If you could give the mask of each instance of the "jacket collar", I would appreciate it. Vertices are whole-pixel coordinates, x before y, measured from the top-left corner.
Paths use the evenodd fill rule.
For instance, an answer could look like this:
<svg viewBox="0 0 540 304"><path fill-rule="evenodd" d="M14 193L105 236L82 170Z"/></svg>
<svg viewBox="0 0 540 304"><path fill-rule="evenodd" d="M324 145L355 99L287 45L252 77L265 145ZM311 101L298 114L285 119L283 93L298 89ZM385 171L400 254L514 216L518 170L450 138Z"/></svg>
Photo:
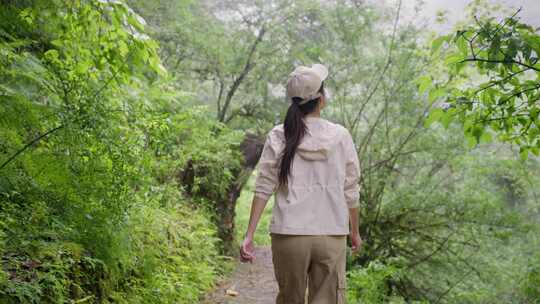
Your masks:
<svg viewBox="0 0 540 304"><path fill-rule="evenodd" d="M310 122L314 122L323 120L323 118L314 116L307 116L303 118L305 120L303 121Z"/></svg>

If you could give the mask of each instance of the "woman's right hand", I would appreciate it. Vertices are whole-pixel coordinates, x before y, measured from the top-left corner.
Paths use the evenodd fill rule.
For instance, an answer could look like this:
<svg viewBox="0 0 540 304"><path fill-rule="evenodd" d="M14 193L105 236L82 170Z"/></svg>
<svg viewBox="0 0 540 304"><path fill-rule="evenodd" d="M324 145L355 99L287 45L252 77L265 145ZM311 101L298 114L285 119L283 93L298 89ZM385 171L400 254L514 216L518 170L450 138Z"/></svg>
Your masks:
<svg viewBox="0 0 540 304"><path fill-rule="evenodd" d="M243 241L240 248L240 258L242 262L251 262L255 259L253 238L249 237L246 237Z"/></svg>
<svg viewBox="0 0 540 304"><path fill-rule="evenodd" d="M361 238L359 233L352 233L351 236L351 248L353 252L357 252L359 251L361 247L363 242Z"/></svg>

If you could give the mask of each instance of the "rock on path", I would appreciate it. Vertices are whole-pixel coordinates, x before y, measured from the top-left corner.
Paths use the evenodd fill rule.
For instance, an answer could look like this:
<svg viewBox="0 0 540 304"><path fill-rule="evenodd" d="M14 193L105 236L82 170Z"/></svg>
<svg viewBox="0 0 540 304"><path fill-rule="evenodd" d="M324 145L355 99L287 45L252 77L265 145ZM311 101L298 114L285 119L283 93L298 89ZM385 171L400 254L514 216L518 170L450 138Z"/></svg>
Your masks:
<svg viewBox="0 0 540 304"><path fill-rule="evenodd" d="M230 278L225 281L219 283L213 292L206 297L201 304L274 304L278 288L275 280L272 261L272 256L270 247L255 247L256 260L252 263L239 263L237 267ZM236 296L227 295L227 290L239 292Z"/></svg>

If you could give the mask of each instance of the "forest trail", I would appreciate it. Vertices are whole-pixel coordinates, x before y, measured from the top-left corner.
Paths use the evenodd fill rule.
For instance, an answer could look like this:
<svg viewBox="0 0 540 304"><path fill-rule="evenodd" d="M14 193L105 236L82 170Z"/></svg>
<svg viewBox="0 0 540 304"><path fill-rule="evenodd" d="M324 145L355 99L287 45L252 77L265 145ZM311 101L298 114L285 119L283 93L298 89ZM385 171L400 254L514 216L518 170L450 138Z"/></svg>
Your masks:
<svg viewBox="0 0 540 304"><path fill-rule="evenodd" d="M202 304L274 304L278 289L274 276L271 250L269 246L256 247L256 258L253 264L249 263L239 263L230 278L219 283L212 293L207 296L202 302ZM227 295L227 289L238 292L237 296Z"/></svg>

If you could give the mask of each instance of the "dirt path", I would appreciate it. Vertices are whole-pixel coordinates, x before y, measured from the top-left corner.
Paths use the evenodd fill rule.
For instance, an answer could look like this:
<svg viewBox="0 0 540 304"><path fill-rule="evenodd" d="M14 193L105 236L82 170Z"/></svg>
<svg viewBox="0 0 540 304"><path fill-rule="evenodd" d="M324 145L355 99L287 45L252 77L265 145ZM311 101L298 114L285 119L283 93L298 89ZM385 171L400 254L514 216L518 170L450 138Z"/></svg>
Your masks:
<svg viewBox="0 0 540 304"><path fill-rule="evenodd" d="M270 247L258 247L256 250L256 259L254 263L239 263L239 264L229 279L223 282L219 283L215 290L202 301L202 304L274 304L277 291L277 284L275 281ZM227 295L227 290L235 291L239 294L235 296Z"/></svg>

